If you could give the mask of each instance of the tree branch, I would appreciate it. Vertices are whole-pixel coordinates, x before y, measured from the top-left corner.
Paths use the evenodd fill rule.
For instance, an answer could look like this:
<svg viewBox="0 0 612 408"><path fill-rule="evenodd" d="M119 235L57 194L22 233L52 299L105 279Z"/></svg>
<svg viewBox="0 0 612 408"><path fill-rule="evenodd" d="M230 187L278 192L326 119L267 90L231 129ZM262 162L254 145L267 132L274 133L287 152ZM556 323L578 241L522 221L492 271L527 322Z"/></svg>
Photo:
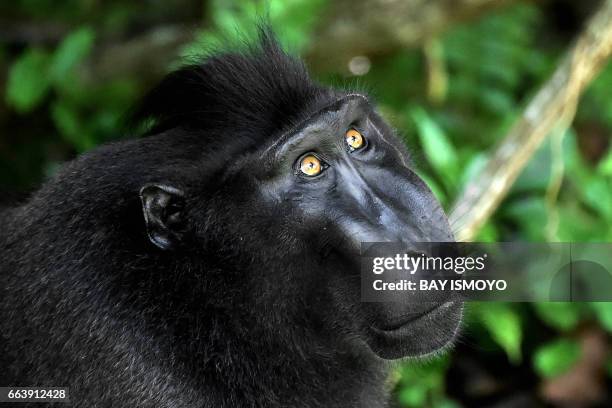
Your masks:
<svg viewBox="0 0 612 408"><path fill-rule="evenodd" d="M467 185L451 212L450 221L458 241L468 241L474 238L479 229L495 210L540 144L553 131L565 131L573 119L580 94L602 68L612 52L612 0L605 0L554 73L527 106L506 137L496 148L483 171Z"/></svg>

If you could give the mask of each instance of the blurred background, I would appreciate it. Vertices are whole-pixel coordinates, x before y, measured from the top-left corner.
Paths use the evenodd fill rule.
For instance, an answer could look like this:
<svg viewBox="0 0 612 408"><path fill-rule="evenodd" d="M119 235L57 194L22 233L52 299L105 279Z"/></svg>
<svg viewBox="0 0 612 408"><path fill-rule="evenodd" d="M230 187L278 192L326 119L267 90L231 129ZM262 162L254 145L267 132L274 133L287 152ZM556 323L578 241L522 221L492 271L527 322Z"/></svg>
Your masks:
<svg viewBox="0 0 612 408"><path fill-rule="evenodd" d="M600 1L426 0L276 0L262 1L214 0L119 1L105 0L14 0L0 5L0 202L25 196L64 161L100 144L130 136L121 125L126 111L149 87L187 58L253 30L257 16L268 16L282 43L292 52L304 56L315 77L330 85L365 89L376 99L384 116L398 129L413 152L419 172L448 210L467 182L481 171L492 148L502 139L535 92L547 80ZM610 353L612 303L561 303L515 304L469 304L466 329L452 353L422 361L399 364L389 381L399 407L433 407L612 406L612 357ZM612 65L607 65L585 91L570 129L558 136L559 147L545 141L477 237L478 241L557 241L612 242ZM551 197L551 183L561 188Z"/></svg>

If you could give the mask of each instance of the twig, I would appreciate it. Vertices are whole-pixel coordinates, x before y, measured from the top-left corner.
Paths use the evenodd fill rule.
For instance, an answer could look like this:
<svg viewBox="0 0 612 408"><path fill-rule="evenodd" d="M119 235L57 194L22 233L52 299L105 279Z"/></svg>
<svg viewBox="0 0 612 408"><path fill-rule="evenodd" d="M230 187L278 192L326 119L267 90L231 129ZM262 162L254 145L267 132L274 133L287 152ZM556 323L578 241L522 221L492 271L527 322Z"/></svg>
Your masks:
<svg viewBox="0 0 612 408"><path fill-rule="evenodd" d="M563 142L566 131L556 131L551 137L551 173L549 183L547 187L545 197L547 216L547 222L545 228L545 236L548 242L554 242L558 241L557 235L559 223L559 212L557 208L557 201L564 177L565 164L563 158Z"/></svg>

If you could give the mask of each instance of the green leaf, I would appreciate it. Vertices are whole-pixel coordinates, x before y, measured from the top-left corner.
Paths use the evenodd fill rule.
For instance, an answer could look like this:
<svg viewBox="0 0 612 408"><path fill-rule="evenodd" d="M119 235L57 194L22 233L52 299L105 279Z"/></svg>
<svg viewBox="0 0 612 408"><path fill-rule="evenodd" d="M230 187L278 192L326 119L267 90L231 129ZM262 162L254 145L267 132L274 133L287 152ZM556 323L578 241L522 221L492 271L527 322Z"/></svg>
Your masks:
<svg viewBox="0 0 612 408"><path fill-rule="evenodd" d="M488 156L484 153L476 153L469 159L464 167L460 182L461 186L464 186L482 172L488 162Z"/></svg>
<svg viewBox="0 0 612 408"><path fill-rule="evenodd" d="M594 311L602 327L606 329L607 331L612 332L612 303L608 302L590 302L589 304Z"/></svg>
<svg viewBox="0 0 612 408"><path fill-rule="evenodd" d="M32 110L39 105L47 93L50 87L48 72L49 55L41 49L31 48L24 52L10 68L7 84L6 95L6 100L7 104L13 107L20 113L26 113Z"/></svg>
<svg viewBox="0 0 612 408"><path fill-rule="evenodd" d="M77 151L82 152L90 149L95 146L95 142L81 124L80 118L74 108L64 103L56 102L51 106L51 115L56 126L60 132L61 136L74 147Z"/></svg>
<svg viewBox="0 0 612 408"><path fill-rule="evenodd" d="M536 150L534 155L529 161L515 182L511 187L512 194L525 194L529 192L536 192L543 195L550 181L552 156L551 151L551 143L549 138Z"/></svg>
<svg viewBox="0 0 612 408"><path fill-rule="evenodd" d="M508 304L500 303L491 303L477 309L480 319L484 326L490 334L493 340L505 351L510 361L515 364L519 363L521 359L521 353L522 333L519 314Z"/></svg>
<svg viewBox="0 0 612 408"><path fill-rule="evenodd" d="M442 398L444 391L444 376L450 361L446 355L424 363L418 364L405 365L399 368L399 380L397 396L401 406L414 407L421 407L429 400Z"/></svg>
<svg viewBox="0 0 612 408"><path fill-rule="evenodd" d="M425 404L427 397L427 388L420 386L416 386L414 387L410 387L404 388L400 391L398 395L398 399L401 405L407 407L421 407Z"/></svg>
<svg viewBox="0 0 612 408"><path fill-rule="evenodd" d="M607 219L612 220L612 200L601 199L604 197L612 197L612 182L605 178L597 178L595 177L585 183L584 188L584 198L587 203Z"/></svg>
<svg viewBox="0 0 612 408"><path fill-rule="evenodd" d="M488 221L481 227L477 234L475 241L478 242L495 242L498 240L499 234L495 226L492 222Z"/></svg>
<svg viewBox="0 0 612 408"><path fill-rule="evenodd" d="M60 81L64 80L70 75L73 68L83 60L90 52L93 46L95 35L94 31L88 27L83 27L67 35L55 51L53 55L49 72L50 78L54 81Z"/></svg>
<svg viewBox="0 0 612 408"><path fill-rule="evenodd" d="M519 225L521 233L530 240L544 240L544 230L547 219L546 205L543 196L531 195L524 198L509 202L500 209L499 213L513 220Z"/></svg>
<svg viewBox="0 0 612 408"><path fill-rule="evenodd" d="M538 302L533 305L538 316L547 324L559 330L564 331L574 328L579 322L581 315L580 307L576 304L567 302Z"/></svg>
<svg viewBox="0 0 612 408"><path fill-rule="evenodd" d="M608 151L607 155L601 160L598 166L597 170L599 174L607 176L612 176L612 149L611 147Z"/></svg>
<svg viewBox="0 0 612 408"><path fill-rule="evenodd" d="M411 110L410 113L417 127L419 138L425 154L429 162L439 175L449 180L455 180L458 175L458 159L456 150L444 132L438 125L427 113L424 109L419 107Z"/></svg>
<svg viewBox="0 0 612 408"><path fill-rule="evenodd" d="M569 370L575 363L579 359L581 352L579 344L574 341L567 339L561 339L543 346L536 351L533 358L534 368L539 375L546 378L555 377Z"/></svg>

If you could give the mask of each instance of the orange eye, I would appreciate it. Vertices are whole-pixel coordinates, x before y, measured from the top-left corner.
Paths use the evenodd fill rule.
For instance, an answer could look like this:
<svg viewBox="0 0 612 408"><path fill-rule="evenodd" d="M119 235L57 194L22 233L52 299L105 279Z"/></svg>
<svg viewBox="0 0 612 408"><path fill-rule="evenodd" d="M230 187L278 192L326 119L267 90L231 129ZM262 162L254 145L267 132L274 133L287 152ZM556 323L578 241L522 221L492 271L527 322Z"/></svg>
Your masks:
<svg viewBox="0 0 612 408"><path fill-rule="evenodd" d="M361 133L354 129L349 129L345 135L345 139L348 146L351 151L359 149L363 147L365 143L365 140Z"/></svg>
<svg viewBox="0 0 612 408"><path fill-rule="evenodd" d="M320 160L316 156L309 154L302 158L300 162L300 171L304 174L308 176L315 176L321 173L322 169L322 164Z"/></svg>

